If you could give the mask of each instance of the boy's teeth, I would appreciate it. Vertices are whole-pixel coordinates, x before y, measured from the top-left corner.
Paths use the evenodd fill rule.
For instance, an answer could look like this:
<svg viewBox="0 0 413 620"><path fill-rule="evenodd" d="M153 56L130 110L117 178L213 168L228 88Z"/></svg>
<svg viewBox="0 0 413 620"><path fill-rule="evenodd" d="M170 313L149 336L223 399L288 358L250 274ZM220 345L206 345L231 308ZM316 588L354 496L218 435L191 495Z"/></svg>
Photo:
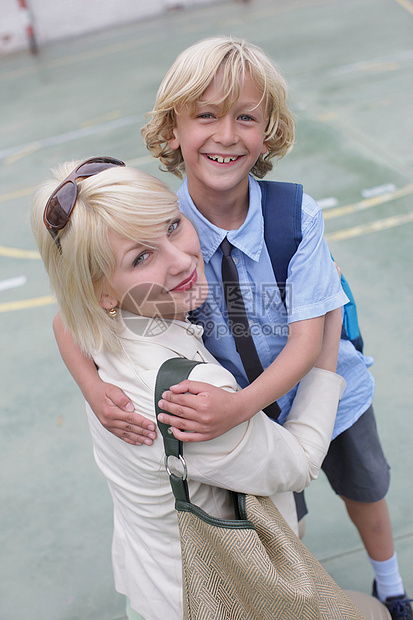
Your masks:
<svg viewBox="0 0 413 620"><path fill-rule="evenodd" d="M236 160L237 158L236 156L232 156L224 157L216 155L208 155L208 157L214 161L216 161L219 163L229 163Z"/></svg>

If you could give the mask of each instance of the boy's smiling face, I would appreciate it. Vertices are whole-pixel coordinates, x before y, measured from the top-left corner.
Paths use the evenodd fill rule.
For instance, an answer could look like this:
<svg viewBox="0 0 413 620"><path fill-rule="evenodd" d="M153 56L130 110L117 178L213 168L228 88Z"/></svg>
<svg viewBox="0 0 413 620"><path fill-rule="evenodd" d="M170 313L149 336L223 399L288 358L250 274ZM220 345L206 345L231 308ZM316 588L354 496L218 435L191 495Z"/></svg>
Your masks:
<svg viewBox="0 0 413 620"><path fill-rule="evenodd" d="M229 202L242 201L246 208L248 204L248 174L260 155L266 153L265 132L267 121L262 95L248 75L246 75L240 96L224 114L223 105L215 102L221 93L222 77L219 70L215 79L205 91L196 105L195 113L190 113L188 107L183 106L178 110L176 126L173 132L174 136L168 143L173 150L180 147L183 156L190 194L196 206L202 211L207 207L209 202L227 197Z"/></svg>

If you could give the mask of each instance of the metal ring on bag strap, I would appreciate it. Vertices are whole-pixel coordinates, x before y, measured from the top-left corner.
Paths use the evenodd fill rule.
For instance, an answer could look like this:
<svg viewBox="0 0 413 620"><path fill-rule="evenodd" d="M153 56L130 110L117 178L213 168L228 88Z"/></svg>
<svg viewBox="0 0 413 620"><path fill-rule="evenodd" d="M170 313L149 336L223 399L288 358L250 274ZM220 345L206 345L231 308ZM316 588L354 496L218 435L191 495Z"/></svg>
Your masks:
<svg viewBox="0 0 413 620"><path fill-rule="evenodd" d="M169 457L175 455L165 455L164 463L166 471L170 477L174 476L177 479L184 481L187 479L187 467L186 462L182 454L179 454L178 457L173 457L175 458L179 458L184 470L182 476L177 475L173 472L171 470L169 467L168 462Z"/></svg>

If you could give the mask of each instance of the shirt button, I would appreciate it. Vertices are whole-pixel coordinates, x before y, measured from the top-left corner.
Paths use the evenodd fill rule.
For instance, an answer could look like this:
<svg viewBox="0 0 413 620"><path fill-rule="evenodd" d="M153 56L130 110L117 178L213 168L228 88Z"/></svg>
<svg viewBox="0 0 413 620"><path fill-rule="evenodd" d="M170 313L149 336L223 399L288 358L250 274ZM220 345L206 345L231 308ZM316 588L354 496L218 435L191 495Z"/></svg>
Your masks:
<svg viewBox="0 0 413 620"><path fill-rule="evenodd" d="M240 260L236 257L233 257L233 261L235 265L237 265L239 261Z"/></svg>
<svg viewBox="0 0 413 620"><path fill-rule="evenodd" d="M248 322L248 323L250 327L254 326L254 321L250 319Z"/></svg>

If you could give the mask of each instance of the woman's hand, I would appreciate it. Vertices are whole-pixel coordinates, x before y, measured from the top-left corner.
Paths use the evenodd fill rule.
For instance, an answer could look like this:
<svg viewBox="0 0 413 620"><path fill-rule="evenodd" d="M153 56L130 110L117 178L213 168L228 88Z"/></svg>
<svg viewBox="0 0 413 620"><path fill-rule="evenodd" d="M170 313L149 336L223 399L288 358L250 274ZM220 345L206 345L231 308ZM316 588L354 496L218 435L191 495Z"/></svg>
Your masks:
<svg viewBox="0 0 413 620"><path fill-rule="evenodd" d="M170 425L176 438L185 442L205 441L218 437L244 421L241 406L241 392L229 392L206 383L187 380L171 387L170 390L163 393L162 398L158 403L161 409L174 415L159 414L159 421Z"/></svg>
<svg viewBox="0 0 413 620"><path fill-rule="evenodd" d="M153 441L156 437L155 424L134 411L133 405L127 396L123 393L121 389L111 384L100 381L94 385L93 392L88 393L88 399L89 404L96 416L104 427L110 432L127 443L138 446L143 444L148 445L152 445Z"/></svg>

